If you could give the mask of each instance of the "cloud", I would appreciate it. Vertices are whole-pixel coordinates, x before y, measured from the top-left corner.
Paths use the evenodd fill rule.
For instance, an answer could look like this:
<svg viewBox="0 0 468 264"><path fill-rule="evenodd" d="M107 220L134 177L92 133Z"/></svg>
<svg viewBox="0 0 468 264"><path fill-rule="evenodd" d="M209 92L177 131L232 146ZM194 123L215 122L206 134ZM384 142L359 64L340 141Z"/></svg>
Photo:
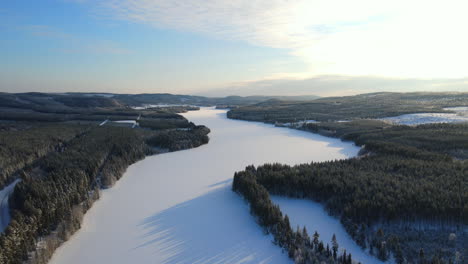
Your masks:
<svg viewBox="0 0 468 264"><path fill-rule="evenodd" d="M54 40L60 42L62 47L59 51L66 53L109 54L127 54L131 53L131 51L121 47L116 43L112 41L105 40L99 39L92 39L71 34L64 32L58 28L46 25L29 25L25 26L22 26L21 29L36 37L46 38Z"/></svg>
<svg viewBox="0 0 468 264"><path fill-rule="evenodd" d="M371 75L430 78L441 77L457 78L467 76L468 54L465 50L468 45L468 36L464 34L468 19L464 12L468 7L466 1L459 0L433 1L416 0L412 1L400 0L389 1L369 0L344 1L340 0L234 0L227 1L212 0L96 0L91 5L96 7L95 12L104 17L151 25L155 27L197 33L217 38L240 41L256 45L289 50L291 55L296 56L307 62L309 76L328 74Z"/></svg>
<svg viewBox="0 0 468 264"><path fill-rule="evenodd" d="M214 89L206 90L198 94L208 96L218 96L239 95L243 96L254 95L307 95L330 96L339 96L375 92L397 92L420 91L443 92L441 91L468 92L468 78L454 79L425 79L403 78L386 78L375 76L354 76L332 75L325 75L306 79L270 79L255 81L241 82Z"/></svg>

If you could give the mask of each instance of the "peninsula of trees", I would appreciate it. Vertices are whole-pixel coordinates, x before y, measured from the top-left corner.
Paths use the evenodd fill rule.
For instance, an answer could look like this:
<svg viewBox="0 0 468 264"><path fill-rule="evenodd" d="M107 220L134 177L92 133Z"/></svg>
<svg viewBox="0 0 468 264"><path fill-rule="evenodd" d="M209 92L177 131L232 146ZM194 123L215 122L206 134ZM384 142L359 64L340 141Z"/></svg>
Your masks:
<svg viewBox="0 0 468 264"><path fill-rule="evenodd" d="M53 100L42 95L28 95L22 99L18 97L9 104L3 104L0 108L0 189L21 178L9 200L11 220L4 232L0 234L0 263L46 263L56 248L70 237L80 226L83 215L99 196L99 189L111 187L113 183L121 177L128 166L148 155L191 148L208 143L208 128L191 123L176 113L197 108L184 106L136 110L122 105L113 99L104 97L69 97L59 96ZM124 119L125 122L112 122Z"/></svg>
<svg viewBox="0 0 468 264"><path fill-rule="evenodd" d="M338 105L326 117L334 116L330 121L302 124L296 128L354 142L362 148L360 157L350 159L297 165L266 164L257 168L250 166L235 175L233 189L241 194L250 204L252 213L258 217L259 224L266 228L297 263L317 263L325 260L318 249L304 241L305 233L284 227L286 220L277 206L270 201L268 193L312 200L323 203L330 214L340 219L350 236L364 249L384 261L392 258L398 263L464 263L468 257L467 247L468 239L466 232L468 224L468 130L468 124L431 124L415 126L402 126L389 124L378 120L353 118L350 122L336 122L332 120L348 120L348 113ZM261 115L269 117L262 120L269 122L296 120L290 109L302 109L302 116L317 117L321 115L319 110L302 108L300 103L289 103L288 108L269 103L275 106L256 105L232 110L228 116L252 120ZM441 100L432 102L424 96L406 106L404 101L392 101L393 95L386 99L402 109L415 107L432 108L438 111L447 106L468 105L468 100L465 95L457 97L448 95L431 95ZM380 117L394 115L394 109L390 114L386 110L391 104L383 105L383 113L374 113L369 110L386 100L381 99L354 106L355 111L364 116ZM340 98L343 108L349 107L356 97ZM337 101L337 98L325 99L315 101ZM336 263L337 259L328 259L328 263ZM397 95L408 98L412 95Z"/></svg>

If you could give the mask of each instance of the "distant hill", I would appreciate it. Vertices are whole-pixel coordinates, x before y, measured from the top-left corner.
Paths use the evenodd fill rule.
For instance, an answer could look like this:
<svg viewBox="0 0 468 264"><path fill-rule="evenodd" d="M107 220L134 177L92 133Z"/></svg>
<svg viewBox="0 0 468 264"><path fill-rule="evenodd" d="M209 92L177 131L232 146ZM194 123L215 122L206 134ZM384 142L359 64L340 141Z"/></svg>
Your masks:
<svg viewBox="0 0 468 264"><path fill-rule="evenodd" d="M244 97L240 96L214 97L210 97L186 95L166 94L137 94L133 95L129 94L116 94L114 98L126 104L130 105L153 104L187 104L203 106L208 106L223 105L236 106L254 104L271 99L292 100L310 100L317 99L317 96L248 96Z"/></svg>
<svg viewBox="0 0 468 264"><path fill-rule="evenodd" d="M468 93L394 93L383 92L340 97L325 97L310 101L289 101L273 99L246 106L239 107L228 112L230 118L274 123L275 122L288 122L300 120L334 121L343 120L349 120L363 118L377 118L402 115L403 114L429 112L435 113L442 112L447 112L442 108L453 106L468 106Z"/></svg>
<svg viewBox="0 0 468 264"><path fill-rule="evenodd" d="M64 110L77 107L81 108L110 107L120 107L123 105L118 101L111 97L91 96L68 94L59 94L37 93L20 93L16 94L0 93L0 107L7 107L29 109L37 110L42 108Z"/></svg>
<svg viewBox="0 0 468 264"><path fill-rule="evenodd" d="M166 93L150 94L123 94L101 93L39 93L33 92L31 93L0 93L0 107L31 109L37 111L45 110L49 112L54 110L61 111L71 110L73 108L108 108L128 106L140 106L146 104L163 104L186 105L209 106L241 106L253 104L273 99L278 99L287 101L308 100L312 100L318 98L317 96L251 96L244 97L238 96L231 96L215 98L199 96L170 94Z"/></svg>

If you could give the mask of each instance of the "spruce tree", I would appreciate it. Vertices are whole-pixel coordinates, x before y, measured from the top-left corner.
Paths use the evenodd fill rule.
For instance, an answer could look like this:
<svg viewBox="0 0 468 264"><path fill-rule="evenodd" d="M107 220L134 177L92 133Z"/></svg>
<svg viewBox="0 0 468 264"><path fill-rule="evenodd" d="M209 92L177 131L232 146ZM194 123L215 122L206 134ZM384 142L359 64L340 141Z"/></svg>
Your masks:
<svg viewBox="0 0 468 264"><path fill-rule="evenodd" d="M337 241L336 236L337 235L333 234L332 239L332 244L333 256L336 261L337 258L337 254L339 246Z"/></svg>

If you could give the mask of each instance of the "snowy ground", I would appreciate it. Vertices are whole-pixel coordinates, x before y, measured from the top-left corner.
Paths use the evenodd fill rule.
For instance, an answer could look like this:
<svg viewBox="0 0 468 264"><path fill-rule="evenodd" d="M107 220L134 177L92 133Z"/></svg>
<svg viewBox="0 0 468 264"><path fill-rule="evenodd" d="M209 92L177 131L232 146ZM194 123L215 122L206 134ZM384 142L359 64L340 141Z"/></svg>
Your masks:
<svg viewBox="0 0 468 264"><path fill-rule="evenodd" d="M6 228L10 221L10 217L8 201L10 195L13 191L15 186L20 180L19 178L12 183L7 186L1 190L0 191L0 233L4 231L5 227Z"/></svg>
<svg viewBox="0 0 468 264"><path fill-rule="evenodd" d="M117 120L119 121L113 121L113 122L122 124L126 124L133 125L130 127L135 128L138 124L136 120Z"/></svg>
<svg viewBox="0 0 468 264"><path fill-rule="evenodd" d="M314 202L310 200L298 199L294 199L278 196L272 196L272 201L280 206L282 212L288 214L291 224L294 228L297 226L306 227L310 236L317 230L320 236L320 240L331 245L331 241L333 234L335 234L340 247L340 252L344 249L348 252L351 252L353 259L362 263L368 264L381 263L378 259L364 252L352 239L346 232L339 220L324 213L324 207L319 203Z"/></svg>
<svg viewBox="0 0 468 264"><path fill-rule="evenodd" d="M132 124L136 124L136 120L118 120L116 121L112 121L118 123Z"/></svg>
<svg viewBox="0 0 468 264"><path fill-rule="evenodd" d="M456 113L427 113L409 114L393 117L382 118L381 120L396 124L409 125L416 125L432 123L457 123L468 122L468 107L454 107L450 108L445 108L445 110L450 110Z"/></svg>
<svg viewBox="0 0 468 264"><path fill-rule="evenodd" d="M271 237L264 234L249 213L248 205L237 195L231 191L231 183L234 172L244 169L249 164L261 165L267 162L278 162L290 164L345 158L356 155L360 149L352 144L302 131L284 128L276 128L272 125L234 120L225 118L226 110L203 109L183 114L186 118L195 123L207 125L211 130L210 143L198 148L149 157L129 167L125 174L114 187L104 191L102 196L85 216L82 228L72 238L56 251L50 263L114 263L291 263L286 254L282 253L280 248L272 244ZM336 230L337 236L342 237L343 228ZM305 205L303 214L307 214L309 207ZM292 216L291 221L296 221Z"/></svg>
<svg viewBox="0 0 468 264"><path fill-rule="evenodd" d="M131 107L136 110L141 110L151 108L162 108L167 107L184 106L192 106L194 105L180 104L145 104L141 106L137 106Z"/></svg>

